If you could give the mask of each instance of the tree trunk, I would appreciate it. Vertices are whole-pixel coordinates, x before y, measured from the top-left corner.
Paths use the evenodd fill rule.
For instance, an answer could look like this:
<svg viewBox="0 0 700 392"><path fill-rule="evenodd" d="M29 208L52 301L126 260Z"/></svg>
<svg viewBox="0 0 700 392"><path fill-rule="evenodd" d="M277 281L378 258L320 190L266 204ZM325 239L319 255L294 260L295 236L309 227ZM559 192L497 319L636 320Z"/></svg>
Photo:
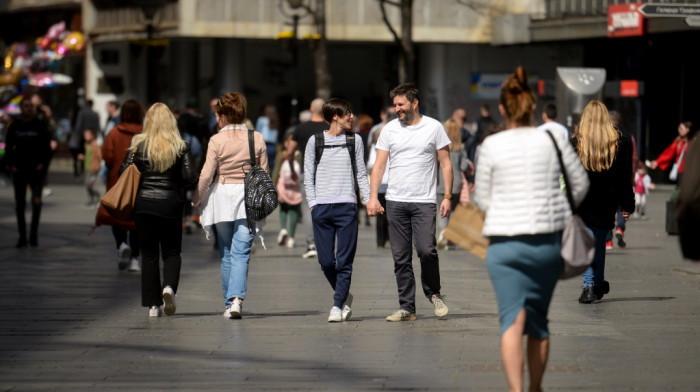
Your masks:
<svg viewBox="0 0 700 392"><path fill-rule="evenodd" d="M329 99L331 95L332 85L332 78L329 70L327 48L326 28L325 7L325 0L317 0L314 15L315 22L318 34L320 34L320 38L314 54L316 89L316 96L325 100Z"/></svg>
<svg viewBox="0 0 700 392"><path fill-rule="evenodd" d="M403 61L400 60L400 74L399 72L400 83L410 82L415 83L415 54L412 36L412 12L413 0L401 0L401 40L400 44Z"/></svg>

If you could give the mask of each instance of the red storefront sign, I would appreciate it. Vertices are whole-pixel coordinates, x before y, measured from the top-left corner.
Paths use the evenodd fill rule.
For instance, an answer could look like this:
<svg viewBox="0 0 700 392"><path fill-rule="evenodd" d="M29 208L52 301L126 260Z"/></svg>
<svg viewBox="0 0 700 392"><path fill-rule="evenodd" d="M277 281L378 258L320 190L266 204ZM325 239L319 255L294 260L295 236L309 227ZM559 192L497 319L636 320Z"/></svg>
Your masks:
<svg viewBox="0 0 700 392"><path fill-rule="evenodd" d="M642 36L644 32L644 16L637 9L644 3L629 3L627 4L612 4L608 5L608 38L622 37Z"/></svg>
<svg viewBox="0 0 700 392"><path fill-rule="evenodd" d="M639 84L637 80L620 80L620 96L625 97L639 97Z"/></svg>

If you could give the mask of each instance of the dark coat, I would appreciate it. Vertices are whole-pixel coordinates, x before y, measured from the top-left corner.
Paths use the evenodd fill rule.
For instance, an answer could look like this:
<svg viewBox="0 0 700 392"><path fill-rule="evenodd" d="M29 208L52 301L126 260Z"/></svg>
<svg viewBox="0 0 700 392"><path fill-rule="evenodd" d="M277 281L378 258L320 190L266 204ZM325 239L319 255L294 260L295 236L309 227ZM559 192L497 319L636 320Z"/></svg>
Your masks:
<svg viewBox="0 0 700 392"><path fill-rule="evenodd" d="M635 207L634 195L630 180L632 175L631 160L631 147L629 139L620 133L616 153L612 165L609 169L599 172L587 170L590 186L586 197L577 210L579 214L588 227L611 230L615 225L615 217L618 207L631 214ZM577 152L577 140L574 136L571 141L574 148Z"/></svg>
<svg viewBox="0 0 700 392"><path fill-rule="evenodd" d="M187 145L184 150L172 166L167 169L163 172L157 172L151 169L151 166L142 148L138 149L135 154L131 151L128 151L119 169L119 175L133 162L141 173L141 180L138 191L137 198L152 199L156 199L161 200L166 199L180 202L184 202L184 189L194 184L198 177L193 164L193 159L189 148Z"/></svg>

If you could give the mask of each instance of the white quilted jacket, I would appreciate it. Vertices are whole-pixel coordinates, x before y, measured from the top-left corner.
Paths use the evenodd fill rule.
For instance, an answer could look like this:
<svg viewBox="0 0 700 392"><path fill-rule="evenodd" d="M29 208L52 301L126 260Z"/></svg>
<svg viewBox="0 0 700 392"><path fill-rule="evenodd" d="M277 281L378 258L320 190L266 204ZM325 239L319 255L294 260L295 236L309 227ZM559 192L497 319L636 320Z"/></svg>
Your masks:
<svg viewBox="0 0 700 392"><path fill-rule="evenodd" d="M503 131L486 138L479 149L473 202L487 214L483 231L484 236L507 236L552 233L563 229L571 213L565 193L561 190L559 181L560 167L552 141L546 133L531 127L525 127ZM571 144L556 132L554 136L561 151L576 206L580 204L586 194L589 184L587 174Z"/></svg>

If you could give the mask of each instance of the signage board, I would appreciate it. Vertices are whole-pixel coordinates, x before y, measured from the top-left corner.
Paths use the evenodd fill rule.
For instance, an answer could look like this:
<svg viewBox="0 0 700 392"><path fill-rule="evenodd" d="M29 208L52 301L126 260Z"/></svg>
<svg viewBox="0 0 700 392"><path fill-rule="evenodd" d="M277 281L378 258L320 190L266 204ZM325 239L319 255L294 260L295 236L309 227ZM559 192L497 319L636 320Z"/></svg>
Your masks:
<svg viewBox="0 0 700 392"><path fill-rule="evenodd" d="M643 4L641 3L630 3L628 4L612 4L608 5L608 37L611 38L622 37L641 36L644 32L644 16L636 10Z"/></svg>
<svg viewBox="0 0 700 392"><path fill-rule="evenodd" d="M700 4L672 4L674 3L661 4L647 3L639 6L638 11L646 17L677 17L700 16Z"/></svg>

